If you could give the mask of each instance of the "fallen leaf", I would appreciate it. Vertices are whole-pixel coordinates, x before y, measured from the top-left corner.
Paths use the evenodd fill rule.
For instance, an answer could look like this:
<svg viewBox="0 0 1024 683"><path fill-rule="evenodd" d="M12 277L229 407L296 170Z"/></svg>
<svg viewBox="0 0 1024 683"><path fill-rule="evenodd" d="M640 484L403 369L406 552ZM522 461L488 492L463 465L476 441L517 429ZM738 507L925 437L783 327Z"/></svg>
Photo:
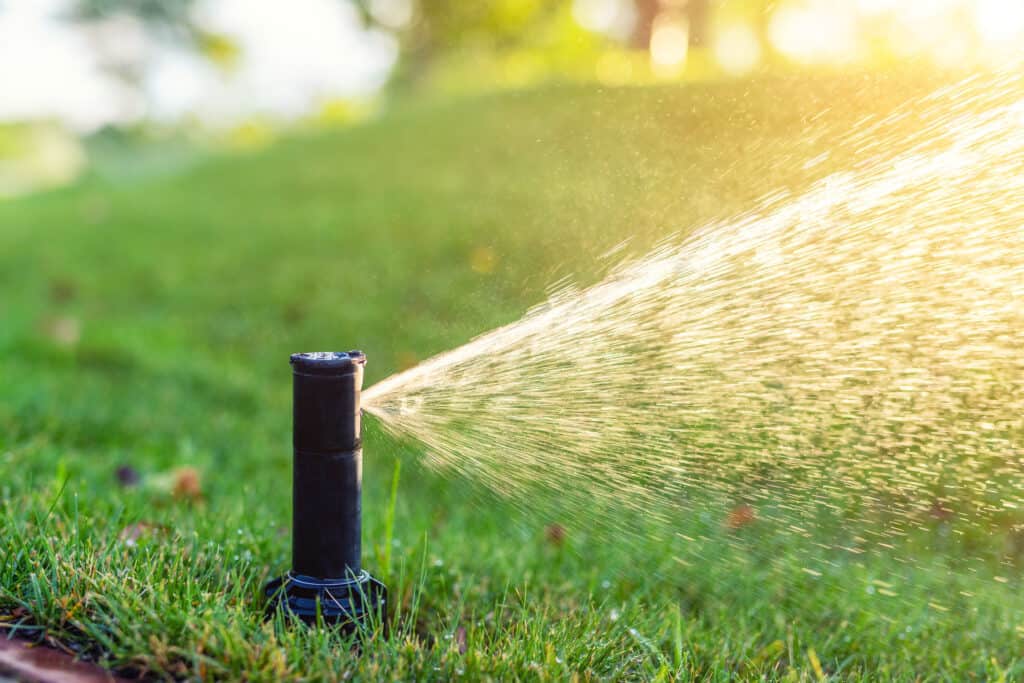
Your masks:
<svg viewBox="0 0 1024 683"><path fill-rule="evenodd" d="M757 520L756 512L754 508L747 504L740 504L732 509L726 519L726 526L732 530L737 530L753 523Z"/></svg>
<svg viewBox="0 0 1024 683"><path fill-rule="evenodd" d="M562 546L566 539L567 534L565 528L561 525L557 523L550 523L545 528L545 537L548 543L556 547Z"/></svg>
<svg viewBox="0 0 1024 683"><path fill-rule="evenodd" d="M123 681L127 683L128 679L116 676L95 664L80 660L80 648L68 647L51 636L47 636L39 643L30 642L17 637L0 637L0 661L3 671L0 675L0 680L61 681L74 681L78 683L115 683Z"/></svg>
<svg viewBox="0 0 1024 683"><path fill-rule="evenodd" d="M195 467L182 467L175 470L172 491L173 495L177 498L195 501L202 499L202 490L200 473Z"/></svg>

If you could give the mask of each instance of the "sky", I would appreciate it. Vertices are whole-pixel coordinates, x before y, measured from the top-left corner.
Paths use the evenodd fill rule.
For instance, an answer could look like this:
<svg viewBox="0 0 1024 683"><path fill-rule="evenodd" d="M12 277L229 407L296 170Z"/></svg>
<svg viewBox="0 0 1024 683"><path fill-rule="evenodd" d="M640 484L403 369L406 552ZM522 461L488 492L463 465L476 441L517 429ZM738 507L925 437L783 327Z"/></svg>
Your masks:
<svg viewBox="0 0 1024 683"><path fill-rule="evenodd" d="M71 0L0 0L0 121L56 119L83 133L108 123L122 123L148 117L158 120L175 120L187 112L210 122L232 123L257 113L292 118L328 98L366 96L383 85L397 57L397 42L386 32L364 30L351 6L337 0L205 0L195 7L195 19L206 30L229 36L241 49L238 63L228 72L172 43L149 40L143 28L130 17L113 18L87 30L61 19ZM120 63L143 63L143 97L125 87L103 67L103 59Z"/></svg>

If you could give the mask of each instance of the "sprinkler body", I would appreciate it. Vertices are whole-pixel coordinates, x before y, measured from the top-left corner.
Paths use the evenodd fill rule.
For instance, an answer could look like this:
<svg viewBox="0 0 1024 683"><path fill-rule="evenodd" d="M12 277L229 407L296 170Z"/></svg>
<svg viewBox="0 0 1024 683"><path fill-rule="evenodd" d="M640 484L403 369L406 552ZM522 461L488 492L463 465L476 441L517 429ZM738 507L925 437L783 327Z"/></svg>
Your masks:
<svg viewBox="0 0 1024 683"><path fill-rule="evenodd" d="M361 472L362 464L360 395L365 357L360 351L292 354L291 361L293 372L293 491L292 568L288 574L270 581L265 588L270 615L280 607L293 613L307 623L314 623L319 613L327 624L343 624L349 631L376 616L382 619L386 608L386 588L361 568Z"/></svg>

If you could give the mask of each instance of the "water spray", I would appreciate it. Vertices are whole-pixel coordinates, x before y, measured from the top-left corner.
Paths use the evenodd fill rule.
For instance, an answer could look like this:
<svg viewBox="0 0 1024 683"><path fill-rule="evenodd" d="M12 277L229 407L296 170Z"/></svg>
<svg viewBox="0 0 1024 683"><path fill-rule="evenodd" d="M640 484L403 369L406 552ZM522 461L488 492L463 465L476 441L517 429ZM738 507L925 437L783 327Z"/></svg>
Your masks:
<svg viewBox="0 0 1024 683"><path fill-rule="evenodd" d="M522 318L373 385L362 402L386 430L423 444L421 462L438 471L466 473L517 504L547 493L568 511L590 511L596 501L662 520L669 529L686 513L749 505L767 525L802 537L805 521L831 510L848 525L876 530L883 515L893 520L878 536L887 547L902 543L907 529L926 527L948 509L996 529L1024 510L1024 162L1024 76L1009 74L960 82L829 142L832 156L857 160L821 177L798 194L774 193L743 214L712 222L613 269L590 287L560 289ZM600 521L632 534L625 515L607 515ZM877 537L864 534L851 549L861 553Z"/></svg>
<svg viewBox="0 0 1024 683"><path fill-rule="evenodd" d="M327 624L341 624L350 629L366 624L375 614L382 615L386 612L386 587L361 567L361 482L362 466L360 394L366 357L361 351L294 353L290 358L293 371L293 494L292 567L286 575L271 580L264 589L271 614L280 607L308 623L315 623L319 612Z"/></svg>

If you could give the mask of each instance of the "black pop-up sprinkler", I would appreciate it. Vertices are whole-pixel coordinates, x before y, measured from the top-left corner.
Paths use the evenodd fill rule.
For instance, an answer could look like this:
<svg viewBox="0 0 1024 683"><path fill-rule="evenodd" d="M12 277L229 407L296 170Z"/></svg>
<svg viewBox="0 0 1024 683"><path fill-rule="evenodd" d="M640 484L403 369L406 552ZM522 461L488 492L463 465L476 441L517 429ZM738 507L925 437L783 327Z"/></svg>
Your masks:
<svg viewBox="0 0 1024 683"><path fill-rule="evenodd" d="M280 607L293 613L309 624L315 622L318 609L326 623L343 624L350 628L364 623L376 612L383 617L386 610L386 587L361 568L361 482L362 464L360 394L366 357L361 351L293 354L293 503L292 568L285 576L271 580L265 588L270 614Z"/></svg>

